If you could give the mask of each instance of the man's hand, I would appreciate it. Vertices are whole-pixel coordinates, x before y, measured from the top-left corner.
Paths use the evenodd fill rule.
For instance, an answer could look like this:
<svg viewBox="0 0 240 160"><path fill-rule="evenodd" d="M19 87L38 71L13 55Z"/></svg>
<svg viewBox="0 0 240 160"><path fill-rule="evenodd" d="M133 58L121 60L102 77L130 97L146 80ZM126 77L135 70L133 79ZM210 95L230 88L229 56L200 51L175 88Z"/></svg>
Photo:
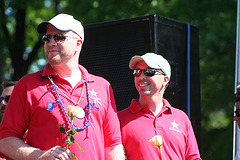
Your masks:
<svg viewBox="0 0 240 160"><path fill-rule="evenodd" d="M70 151L70 150L60 146L56 146L52 148L47 151L44 152L39 158L39 159L46 160L59 160L57 159L64 160L68 160L72 159L72 155Z"/></svg>

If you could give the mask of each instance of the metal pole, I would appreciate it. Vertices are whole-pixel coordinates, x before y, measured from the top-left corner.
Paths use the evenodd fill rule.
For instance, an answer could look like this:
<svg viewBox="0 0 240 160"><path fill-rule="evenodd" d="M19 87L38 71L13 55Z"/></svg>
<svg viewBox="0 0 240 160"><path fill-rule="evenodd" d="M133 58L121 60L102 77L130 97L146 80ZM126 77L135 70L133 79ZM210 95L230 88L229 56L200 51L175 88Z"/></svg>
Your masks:
<svg viewBox="0 0 240 160"><path fill-rule="evenodd" d="M190 113L191 104L190 106L191 102L190 101L191 96L190 98L191 93L190 86L191 82L190 81L190 74L191 76L190 71L191 71L190 68L190 41L191 43L190 38L190 25L188 22L187 27L187 114L190 120L191 117L190 116L191 111Z"/></svg>
<svg viewBox="0 0 240 160"><path fill-rule="evenodd" d="M240 67L240 63L239 65L240 61L239 56L240 52L239 47L239 37L240 39L239 30L240 29L239 22L239 6L240 8L239 0L237 2L237 17L236 34L236 51L235 68L235 80L234 93L236 93L236 89L237 87L240 83L240 73L239 75ZM240 148L239 138L240 138L239 130L238 126L234 120L233 129L233 160L235 160L235 156L237 152ZM234 110L236 109L236 105L235 103Z"/></svg>

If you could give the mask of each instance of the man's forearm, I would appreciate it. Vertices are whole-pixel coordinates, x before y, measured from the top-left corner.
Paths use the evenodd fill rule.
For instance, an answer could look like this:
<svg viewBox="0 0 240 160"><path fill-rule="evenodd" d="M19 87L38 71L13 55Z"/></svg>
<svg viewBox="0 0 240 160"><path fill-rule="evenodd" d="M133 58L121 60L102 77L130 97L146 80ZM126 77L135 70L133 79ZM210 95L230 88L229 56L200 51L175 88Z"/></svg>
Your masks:
<svg viewBox="0 0 240 160"><path fill-rule="evenodd" d="M8 138L1 139L0 142L0 152L1 152L11 158L15 160L19 160L23 159L26 160L30 159L32 160L36 159L41 156L44 152L42 150L32 147L29 145L25 143L20 139L15 137L6 137Z"/></svg>
<svg viewBox="0 0 240 160"><path fill-rule="evenodd" d="M110 147L105 148L105 160L125 160L125 156L123 146L124 145L120 144L118 145L117 145Z"/></svg>

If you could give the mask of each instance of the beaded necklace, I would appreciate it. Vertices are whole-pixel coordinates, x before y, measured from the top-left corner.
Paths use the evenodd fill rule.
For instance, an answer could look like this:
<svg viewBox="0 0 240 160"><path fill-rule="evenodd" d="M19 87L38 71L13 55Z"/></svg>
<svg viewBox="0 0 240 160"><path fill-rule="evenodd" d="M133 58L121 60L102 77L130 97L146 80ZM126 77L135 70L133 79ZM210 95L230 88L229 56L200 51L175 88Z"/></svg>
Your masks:
<svg viewBox="0 0 240 160"><path fill-rule="evenodd" d="M80 128L76 127L75 125L71 123L71 120L66 111L62 100L60 97L59 92L58 94L58 89L60 90L59 88L54 82L52 78L52 76L48 76L48 78L52 84L50 87L52 90L53 91L55 91L57 95L57 98L56 103L60 103L67 118L72 127L73 128L77 131L78 131L82 130L86 128L90 125L91 125L91 109L94 108L99 109L96 107L92 106L91 101L90 103L90 98L89 89L87 81L85 82L86 86L87 94L88 103L85 107L86 110L88 110L88 119L84 121L84 126ZM78 102L80 101L82 94L81 95ZM83 87L82 90L83 92Z"/></svg>

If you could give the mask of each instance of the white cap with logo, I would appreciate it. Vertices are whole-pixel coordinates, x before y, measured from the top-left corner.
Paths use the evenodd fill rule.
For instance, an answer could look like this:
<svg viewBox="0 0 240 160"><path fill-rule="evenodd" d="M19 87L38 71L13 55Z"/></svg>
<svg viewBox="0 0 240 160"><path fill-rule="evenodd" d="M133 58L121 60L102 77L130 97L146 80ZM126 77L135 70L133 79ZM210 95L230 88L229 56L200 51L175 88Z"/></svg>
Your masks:
<svg viewBox="0 0 240 160"><path fill-rule="evenodd" d="M159 69L161 69L164 73L165 75L169 77L170 80L171 74L171 69L170 65L166 59L162 56L154 53L147 53L141 56L137 55L132 57L129 63L129 68L131 69L135 69L136 65L138 62L143 60L150 68Z"/></svg>
<svg viewBox="0 0 240 160"><path fill-rule="evenodd" d="M76 20L73 16L66 14L58 14L49 21L45 21L39 24L37 28L38 33L45 34L47 29L47 27L50 23L52 25L59 30L64 31L69 31L71 30L77 34L81 37L82 41L84 41L84 29L80 21Z"/></svg>

